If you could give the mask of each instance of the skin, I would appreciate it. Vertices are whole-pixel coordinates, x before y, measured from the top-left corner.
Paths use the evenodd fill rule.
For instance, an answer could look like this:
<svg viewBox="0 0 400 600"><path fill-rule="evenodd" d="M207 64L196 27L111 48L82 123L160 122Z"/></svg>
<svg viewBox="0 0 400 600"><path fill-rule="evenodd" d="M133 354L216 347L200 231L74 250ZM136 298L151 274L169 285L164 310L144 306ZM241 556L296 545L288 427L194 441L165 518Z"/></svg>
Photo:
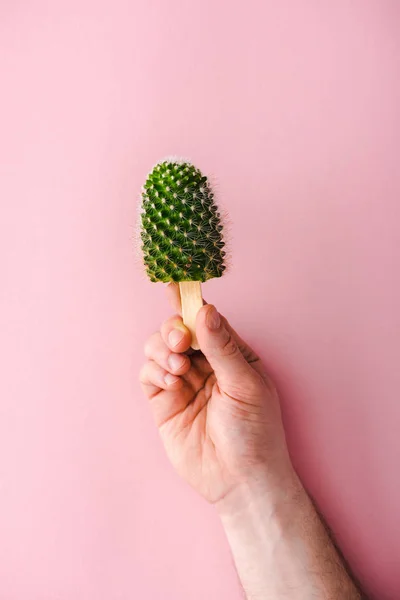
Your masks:
<svg viewBox="0 0 400 600"><path fill-rule="evenodd" d="M221 519L246 596L249 600L268 599L357 599L362 597L296 473L290 460L281 415L278 393L257 355L239 336L214 306L205 304L197 315L196 330L201 352L190 351L190 333L181 321L179 287L171 283L167 288L167 294L176 314L164 322L159 330L150 337L145 346L146 361L141 371L140 380L170 460L179 474L209 502L214 505Z"/></svg>

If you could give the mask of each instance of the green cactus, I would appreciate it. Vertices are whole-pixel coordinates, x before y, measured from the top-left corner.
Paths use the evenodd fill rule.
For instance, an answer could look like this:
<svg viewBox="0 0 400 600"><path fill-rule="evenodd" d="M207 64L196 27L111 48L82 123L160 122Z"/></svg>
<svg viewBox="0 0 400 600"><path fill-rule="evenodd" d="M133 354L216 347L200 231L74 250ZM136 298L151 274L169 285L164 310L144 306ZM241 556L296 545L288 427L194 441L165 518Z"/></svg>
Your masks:
<svg viewBox="0 0 400 600"><path fill-rule="evenodd" d="M147 273L152 282L171 282L196 281L203 282L214 277L220 277L225 269L224 260L225 255L220 214L214 202L214 195L207 177L191 164L177 159L168 159L157 164L148 176L142 190L141 236L144 261Z"/></svg>

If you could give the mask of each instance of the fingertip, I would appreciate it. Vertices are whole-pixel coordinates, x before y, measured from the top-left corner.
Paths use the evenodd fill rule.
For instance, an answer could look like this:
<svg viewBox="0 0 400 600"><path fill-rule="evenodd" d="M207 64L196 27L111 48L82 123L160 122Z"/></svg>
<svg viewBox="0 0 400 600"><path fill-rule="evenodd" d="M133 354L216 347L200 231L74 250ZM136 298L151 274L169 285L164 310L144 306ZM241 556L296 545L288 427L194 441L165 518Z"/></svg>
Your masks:
<svg viewBox="0 0 400 600"><path fill-rule="evenodd" d="M165 321L161 329L161 333L164 341L167 345L169 349L176 353L181 353L186 351L190 348L191 338L190 332L183 322L181 317L178 315L175 316Z"/></svg>
<svg viewBox="0 0 400 600"><path fill-rule="evenodd" d="M174 375L182 375L186 373L190 369L191 363L189 358L187 355L180 353L171 353L168 358L167 363L168 361L168 366L170 370Z"/></svg>
<svg viewBox="0 0 400 600"><path fill-rule="evenodd" d="M210 304L205 304L198 312L196 323L196 327L206 328L208 330L214 331L220 328L221 322L221 316L214 305Z"/></svg>
<svg viewBox="0 0 400 600"><path fill-rule="evenodd" d="M164 381L166 385L170 388L170 387L179 388L182 383L182 379L178 376L174 375L170 373L166 373L164 377Z"/></svg>
<svg viewBox="0 0 400 600"><path fill-rule="evenodd" d="M176 353L181 353L185 352L190 348L191 342L191 335L189 330L183 324L177 325L168 333L167 344L172 351Z"/></svg>

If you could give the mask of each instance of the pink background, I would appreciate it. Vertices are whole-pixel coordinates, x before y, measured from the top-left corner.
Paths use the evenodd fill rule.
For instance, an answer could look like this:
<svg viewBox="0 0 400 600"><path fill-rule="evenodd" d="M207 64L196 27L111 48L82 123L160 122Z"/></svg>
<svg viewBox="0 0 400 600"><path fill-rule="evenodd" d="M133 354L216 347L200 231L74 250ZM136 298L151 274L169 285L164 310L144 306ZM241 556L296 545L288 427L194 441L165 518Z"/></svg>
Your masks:
<svg viewBox="0 0 400 600"><path fill-rule="evenodd" d="M0 332L0 600L239 600L241 594L225 540L214 511L181 482L168 464L137 382L144 340L169 313L162 285L148 284L136 266L133 242L137 195L147 171L159 159L171 153L190 157L206 172L217 175L219 194L232 219L232 270L225 278L205 284L204 292L264 356L281 389L291 451L298 470L324 512L354 570L375 599L400 598L400 389L399 110L399 4L395 0L273 1L83 0L41 1L3 0L0 5L0 203Z"/></svg>

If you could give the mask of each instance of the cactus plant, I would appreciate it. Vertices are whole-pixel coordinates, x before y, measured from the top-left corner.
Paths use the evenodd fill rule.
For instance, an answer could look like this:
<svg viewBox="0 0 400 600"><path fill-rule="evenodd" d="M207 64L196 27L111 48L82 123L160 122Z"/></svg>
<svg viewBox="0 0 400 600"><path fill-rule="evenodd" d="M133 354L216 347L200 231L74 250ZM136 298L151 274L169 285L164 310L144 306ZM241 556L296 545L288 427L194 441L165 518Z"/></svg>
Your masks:
<svg viewBox="0 0 400 600"><path fill-rule="evenodd" d="M171 282L196 281L204 282L212 277L220 277L225 269L224 260L225 254L220 215L214 201L214 195L207 177L189 162L170 159L158 163L149 174L142 190L141 238L144 261L147 273L151 281Z"/></svg>
<svg viewBox="0 0 400 600"><path fill-rule="evenodd" d="M183 319L192 336L192 348L198 349L195 327L197 313L202 304L201 283L215 277L220 277L225 269L224 259L225 253L220 214L214 200L214 194L208 178L198 169L188 161L171 158L157 163L148 176L142 190L141 245L146 272L152 282L179 282Z"/></svg>

